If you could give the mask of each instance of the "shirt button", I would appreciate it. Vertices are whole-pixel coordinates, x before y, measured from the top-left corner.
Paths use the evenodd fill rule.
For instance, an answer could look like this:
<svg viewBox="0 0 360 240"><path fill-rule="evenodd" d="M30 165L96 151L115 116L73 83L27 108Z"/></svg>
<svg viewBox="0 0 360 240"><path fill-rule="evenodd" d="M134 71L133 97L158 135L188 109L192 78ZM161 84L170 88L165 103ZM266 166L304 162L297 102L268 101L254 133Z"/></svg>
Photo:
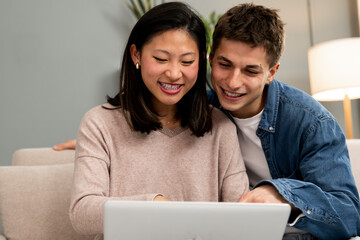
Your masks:
<svg viewBox="0 0 360 240"><path fill-rule="evenodd" d="M269 127L269 130L272 131L275 129L273 127Z"/></svg>
<svg viewBox="0 0 360 240"><path fill-rule="evenodd" d="M307 210L307 212L306 210L307 214L312 214L311 210Z"/></svg>

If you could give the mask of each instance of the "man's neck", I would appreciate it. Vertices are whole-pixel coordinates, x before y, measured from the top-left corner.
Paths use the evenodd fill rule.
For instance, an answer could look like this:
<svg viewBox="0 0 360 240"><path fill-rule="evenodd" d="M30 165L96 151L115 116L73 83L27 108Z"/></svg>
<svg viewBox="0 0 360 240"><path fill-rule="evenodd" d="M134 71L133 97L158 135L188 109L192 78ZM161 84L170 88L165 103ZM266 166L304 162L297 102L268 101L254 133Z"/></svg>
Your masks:
<svg viewBox="0 0 360 240"><path fill-rule="evenodd" d="M246 110L241 109L238 111L232 111L231 114L234 117L241 119L245 119L253 117L260 113L264 109L266 102L268 90L268 85L265 85L261 99L257 108L250 112L245 112Z"/></svg>

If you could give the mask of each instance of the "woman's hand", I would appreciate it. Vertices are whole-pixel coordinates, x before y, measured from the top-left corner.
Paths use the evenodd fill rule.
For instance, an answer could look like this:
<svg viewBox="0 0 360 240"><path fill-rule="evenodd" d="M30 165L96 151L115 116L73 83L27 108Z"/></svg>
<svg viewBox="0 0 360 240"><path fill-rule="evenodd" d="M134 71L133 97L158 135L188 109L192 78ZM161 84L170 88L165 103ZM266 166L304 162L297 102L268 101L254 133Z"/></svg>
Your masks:
<svg viewBox="0 0 360 240"><path fill-rule="evenodd" d="M153 201L170 201L170 200L161 195L157 195L154 199Z"/></svg>

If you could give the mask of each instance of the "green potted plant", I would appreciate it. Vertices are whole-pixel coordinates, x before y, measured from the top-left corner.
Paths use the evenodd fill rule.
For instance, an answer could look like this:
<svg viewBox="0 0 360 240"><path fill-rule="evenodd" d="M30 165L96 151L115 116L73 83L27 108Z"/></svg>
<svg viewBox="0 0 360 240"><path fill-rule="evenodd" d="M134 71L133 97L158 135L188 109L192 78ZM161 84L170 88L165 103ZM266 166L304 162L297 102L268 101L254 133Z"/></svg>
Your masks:
<svg viewBox="0 0 360 240"><path fill-rule="evenodd" d="M223 14L216 14L215 10L214 12L213 10L210 14L208 19L201 15L200 16L205 26L207 34L207 56L209 56L211 50L212 42L212 36L217 22L222 15Z"/></svg>
<svg viewBox="0 0 360 240"><path fill-rule="evenodd" d="M145 13L150 9L158 4L157 1L157 0L135 0L128 0L123 2L125 2L125 3L137 19L138 19ZM166 0L161 0L160 3L164 3L165 1Z"/></svg>

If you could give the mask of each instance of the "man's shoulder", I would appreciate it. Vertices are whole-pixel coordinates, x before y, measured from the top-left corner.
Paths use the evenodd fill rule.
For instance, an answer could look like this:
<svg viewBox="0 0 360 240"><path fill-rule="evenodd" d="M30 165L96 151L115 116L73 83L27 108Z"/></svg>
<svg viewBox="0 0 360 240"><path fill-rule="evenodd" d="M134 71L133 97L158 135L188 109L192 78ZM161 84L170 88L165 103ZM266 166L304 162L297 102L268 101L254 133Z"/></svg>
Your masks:
<svg viewBox="0 0 360 240"><path fill-rule="evenodd" d="M295 87L279 81L274 80L274 86L271 88L269 88L270 94L277 94L276 98L280 99L279 100L279 113L281 113L281 110L286 112L288 111L301 113L305 113L311 115L316 118L333 118L332 114L322 105L306 92Z"/></svg>

